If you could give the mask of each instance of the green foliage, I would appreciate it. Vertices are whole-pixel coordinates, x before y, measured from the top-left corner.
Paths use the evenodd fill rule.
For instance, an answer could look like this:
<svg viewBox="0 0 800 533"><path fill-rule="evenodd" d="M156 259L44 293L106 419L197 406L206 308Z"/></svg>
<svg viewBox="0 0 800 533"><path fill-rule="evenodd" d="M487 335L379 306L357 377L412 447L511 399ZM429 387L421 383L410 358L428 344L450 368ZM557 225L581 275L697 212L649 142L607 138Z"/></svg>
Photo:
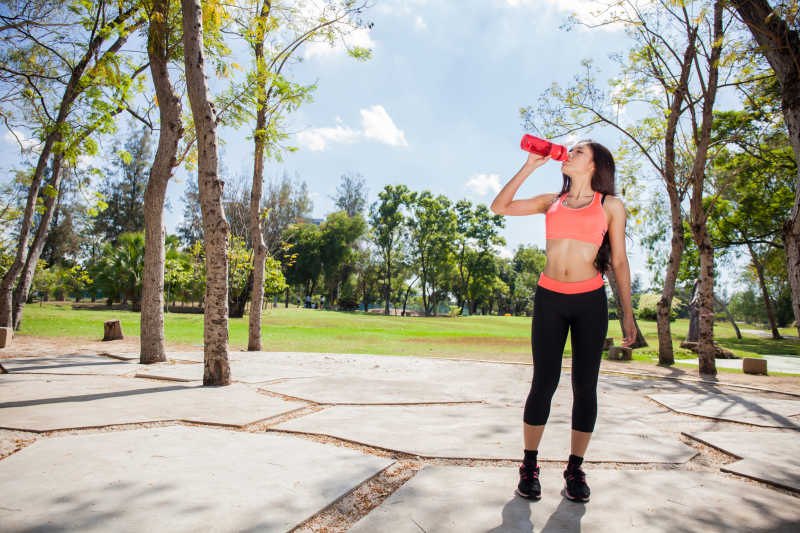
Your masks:
<svg viewBox="0 0 800 533"><path fill-rule="evenodd" d="M322 259L321 255L322 235L320 228L312 224L303 223L288 227L286 234L286 240L293 245L292 252L295 256L294 263L285 270L286 282L292 285L303 285L305 289L305 294L310 295L314 288L322 271Z"/></svg>
<svg viewBox="0 0 800 533"><path fill-rule="evenodd" d="M234 294L238 294L243 290L247 283L248 278L253 269L252 256L252 251L246 247L243 239L235 236L231 236L228 242L227 250L228 268L228 281L229 293Z"/></svg>
<svg viewBox="0 0 800 533"><path fill-rule="evenodd" d="M410 206L411 214L407 222L410 232L410 250L415 268L419 274L425 315L436 312L441 295L438 291L446 281L452 265L457 226L457 216L449 200L443 195L434 197L428 190L413 196Z"/></svg>
<svg viewBox="0 0 800 533"><path fill-rule="evenodd" d="M95 284L109 299L113 300L122 294L123 300L139 301L141 293L144 257L144 233L125 233L120 235L117 244L107 243L103 249L102 254L97 262L88 267L88 271Z"/></svg>
<svg viewBox="0 0 800 533"><path fill-rule="evenodd" d="M639 320L657 320L657 305L661 298L661 293L649 292L642 294L640 296L637 308L635 309L636 315ZM683 305L680 299L676 297L673 297L671 310L670 313L670 321L673 322L677 319L677 308Z"/></svg>
<svg viewBox="0 0 800 533"><path fill-rule="evenodd" d="M127 156L110 157L111 165L99 173L104 177L99 187L99 192L102 196L105 208L96 212L95 216L94 231L108 241L116 243L120 234L143 231L144 227L144 194L153 157L153 141L150 131L146 128L139 128L131 122L131 132L124 145L124 150L119 149L118 144L113 151Z"/></svg>
<svg viewBox="0 0 800 533"><path fill-rule="evenodd" d="M281 293L288 287L283 273L281 263L277 259L267 256L265 264L264 289L265 296L269 296Z"/></svg>

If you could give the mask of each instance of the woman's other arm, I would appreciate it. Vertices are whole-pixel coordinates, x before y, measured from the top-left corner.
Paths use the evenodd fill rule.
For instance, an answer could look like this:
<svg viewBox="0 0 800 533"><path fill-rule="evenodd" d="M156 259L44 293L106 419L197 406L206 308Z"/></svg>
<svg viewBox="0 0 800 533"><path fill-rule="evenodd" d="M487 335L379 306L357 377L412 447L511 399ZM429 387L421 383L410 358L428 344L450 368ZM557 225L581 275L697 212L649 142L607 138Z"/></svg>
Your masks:
<svg viewBox="0 0 800 533"><path fill-rule="evenodd" d="M524 165L497 195L490 208L496 214L512 216L521 216L545 212L552 203L557 195L551 194L544 194L528 199L514 200L514 196L521 185L533 171L547 162L551 158L530 153Z"/></svg>
<svg viewBox="0 0 800 533"><path fill-rule="evenodd" d="M631 299L631 278L625 242L626 212L623 203L619 198L608 196L605 203L609 211L610 215L608 232L611 249L611 264L617 284L624 315L623 332L623 346L629 346L636 340L637 334L633 314Z"/></svg>

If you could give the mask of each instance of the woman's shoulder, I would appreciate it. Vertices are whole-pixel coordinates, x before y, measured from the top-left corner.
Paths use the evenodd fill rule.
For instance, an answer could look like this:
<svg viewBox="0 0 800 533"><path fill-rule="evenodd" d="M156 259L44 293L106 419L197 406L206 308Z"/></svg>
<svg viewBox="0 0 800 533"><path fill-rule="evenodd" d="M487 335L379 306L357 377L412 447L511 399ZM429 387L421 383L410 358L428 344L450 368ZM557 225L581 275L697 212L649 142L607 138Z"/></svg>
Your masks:
<svg viewBox="0 0 800 533"><path fill-rule="evenodd" d="M611 214L617 213L625 215L625 209L624 204L621 198L615 195L609 194L604 195L601 193L603 197L603 205Z"/></svg>

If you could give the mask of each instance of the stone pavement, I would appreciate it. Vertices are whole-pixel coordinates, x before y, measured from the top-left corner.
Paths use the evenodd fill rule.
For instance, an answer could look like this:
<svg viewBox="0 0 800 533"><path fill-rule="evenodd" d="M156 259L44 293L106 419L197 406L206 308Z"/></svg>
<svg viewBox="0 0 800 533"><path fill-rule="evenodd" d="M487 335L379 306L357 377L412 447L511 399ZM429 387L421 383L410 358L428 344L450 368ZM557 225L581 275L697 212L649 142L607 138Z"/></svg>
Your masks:
<svg viewBox="0 0 800 533"><path fill-rule="evenodd" d="M543 499L531 503L513 495L522 445L520 422L532 372L530 365L370 355L231 352L232 386L202 387L202 353L170 353L170 362L144 366L123 358L70 354L2 360L9 374L0 375L0 454L8 454L0 462L0 531L243 531L476 532L557 531L799 531L800 522L800 398L720 384L603 374L598 383L599 419L586 459L587 478L592 488L592 501L585 505L571 503L561 495L563 462L569 454L571 396L569 371L563 372L541 448Z"/></svg>

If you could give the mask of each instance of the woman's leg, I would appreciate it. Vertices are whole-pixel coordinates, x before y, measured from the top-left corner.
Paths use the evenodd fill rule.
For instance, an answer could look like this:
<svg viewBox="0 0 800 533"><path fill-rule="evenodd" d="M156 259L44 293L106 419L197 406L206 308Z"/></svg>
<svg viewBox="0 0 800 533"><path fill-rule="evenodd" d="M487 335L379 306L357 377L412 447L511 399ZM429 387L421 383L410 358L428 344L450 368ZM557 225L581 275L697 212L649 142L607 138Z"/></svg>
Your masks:
<svg viewBox="0 0 800 533"><path fill-rule="evenodd" d="M525 405L524 416L524 438L526 450L537 450L544 430L544 426L549 416L552 397L557 387L560 377L562 357L569 326L564 311L565 295L539 287L534 295L534 312L532 328L533 374L532 385Z"/></svg>
<svg viewBox="0 0 800 533"><path fill-rule="evenodd" d="M572 325L571 335L572 353L572 377L573 399L571 453L579 457L584 457L597 417L597 385L603 345L607 332L608 324L605 288L579 295L581 302L573 308L576 312Z"/></svg>

